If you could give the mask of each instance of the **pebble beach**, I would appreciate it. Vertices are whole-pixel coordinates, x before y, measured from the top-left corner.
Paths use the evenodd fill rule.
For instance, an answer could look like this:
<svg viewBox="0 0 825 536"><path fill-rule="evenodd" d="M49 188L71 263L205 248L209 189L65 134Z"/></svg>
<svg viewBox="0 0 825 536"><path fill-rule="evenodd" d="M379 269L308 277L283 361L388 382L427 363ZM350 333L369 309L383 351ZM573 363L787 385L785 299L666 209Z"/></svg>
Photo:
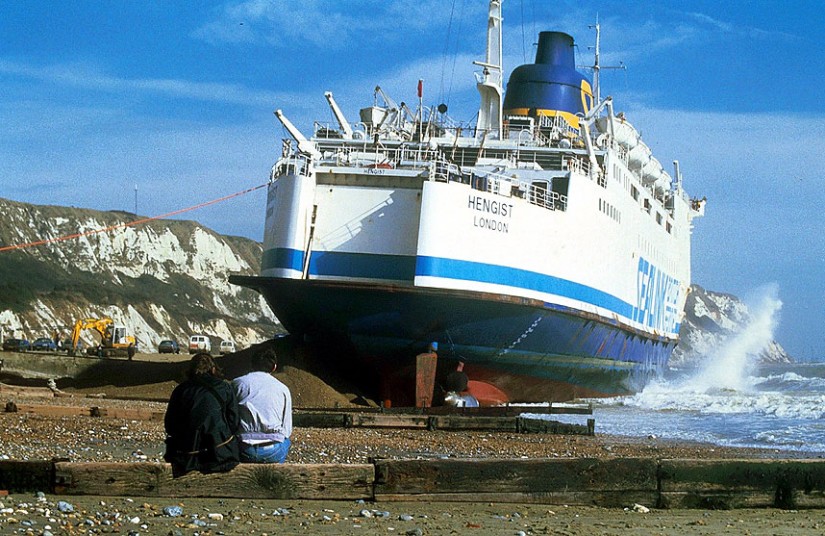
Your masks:
<svg viewBox="0 0 825 536"><path fill-rule="evenodd" d="M730 511L658 510L651 505L630 504L616 509L557 505L500 503L265 500L71 496L62 497L41 493L3 495L0 489L0 534L79 534L170 535L275 534L562 534L566 535L623 534L819 534L825 532L825 510L734 510ZM669 458L779 458L779 453L764 449L722 448L708 444L660 440L656 437L630 438L600 434L596 423L596 436L358 428L344 429L296 428L287 463L366 463L375 458L502 458L507 459L632 457ZM164 433L162 421L82 416L46 416L21 411L0 413L0 460L42 460L63 459L75 462L162 462ZM157 400L174 387L174 381L128 388L128 396L151 398L156 401L119 399L124 391L112 386L63 390L62 395L46 401L18 399L17 403L114 407L143 407L163 412L166 404Z"/></svg>
<svg viewBox="0 0 825 536"><path fill-rule="evenodd" d="M3 497L0 503L0 533L48 535L70 534L166 535L172 536L310 534L396 534L409 536L471 534L478 535L563 535L567 536L721 534L754 535L802 535L821 534L825 529L825 513L821 510L804 511L760 510L707 511L695 510L654 510L640 507L620 509L491 503L396 502L378 503L310 501L167 499L148 498L62 497L39 494Z"/></svg>

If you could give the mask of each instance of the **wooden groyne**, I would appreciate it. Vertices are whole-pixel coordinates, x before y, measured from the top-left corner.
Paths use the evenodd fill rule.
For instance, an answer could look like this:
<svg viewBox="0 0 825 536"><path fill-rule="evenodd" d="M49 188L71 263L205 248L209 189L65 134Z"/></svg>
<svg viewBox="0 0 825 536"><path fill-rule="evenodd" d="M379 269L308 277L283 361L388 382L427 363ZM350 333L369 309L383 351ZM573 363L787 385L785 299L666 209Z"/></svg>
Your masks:
<svg viewBox="0 0 825 536"><path fill-rule="evenodd" d="M342 409L312 408L294 410L293 425L300 428L394 428L455 431L485 431L579 435L595 435L595 420L589 417L586 424L565 423L550 419L528 417L523 415L525 408L503 406L491 408L396 408L392 410L351 408ZM30 404L7 401L3 411L40 415L52 417L83 416L137 420L162 421L166 412L157 409L74 405ZM588 405L550 406L529 409L530 413L592 415L592 407Z"/></svg>
<svg viewBox="0 0 825 536"><path fill-rule="evenodd" d="M183 497L408 501L505 502L612 507L627 507L637 503L662 508L689 508L718 509L772 507L789 509L808 508L825 508L825 460L717 460L617 458L613 459L381 459L365 464L289 464L277 465L243 464L228 473L206 475L195 473L174 480L169 464L160 463L78 463L63 461L0 461L0 489L15 492L43 491L63 495L86 495L183 498Z"/></svg>

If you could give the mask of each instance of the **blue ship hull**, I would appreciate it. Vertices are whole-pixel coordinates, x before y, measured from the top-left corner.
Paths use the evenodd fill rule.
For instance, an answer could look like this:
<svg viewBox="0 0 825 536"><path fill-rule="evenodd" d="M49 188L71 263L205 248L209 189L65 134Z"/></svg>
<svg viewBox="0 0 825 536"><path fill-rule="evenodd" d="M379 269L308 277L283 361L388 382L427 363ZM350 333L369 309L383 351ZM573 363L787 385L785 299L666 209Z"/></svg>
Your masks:
<svg viewBox="0 0 825 536"><path fill-rule="evenodd" d="M590 314L541 301L496 294L365 283L242 276L232 276L229 281L259 291L290 334L333 345L335 349L320 358L359 364L360 376L371 379L378 391L392 390L392 385L408 381L414 357L434 341L439 343L439 360L462 359L470 378L501 402L530 402L563 401L584 397L605 397L635 393L663 369L675 345L673 340L653 336ZM408 402L396 388L392 394L395 404Z"/></svg>

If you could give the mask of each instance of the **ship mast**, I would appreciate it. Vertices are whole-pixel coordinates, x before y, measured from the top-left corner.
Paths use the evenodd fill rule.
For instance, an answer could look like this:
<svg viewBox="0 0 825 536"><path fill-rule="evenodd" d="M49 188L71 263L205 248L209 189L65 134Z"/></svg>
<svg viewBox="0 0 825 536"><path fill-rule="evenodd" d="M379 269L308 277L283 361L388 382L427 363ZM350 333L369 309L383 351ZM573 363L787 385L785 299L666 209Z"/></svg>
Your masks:
<svg viewBox="0 0 825 536"><path fill-rule="evenodd" d="M489 8L486 53L486 58L484 62L474 61L474 64L483 67L482 75L477 75L477 86L481 99L477 122L476 137L485 136L489 131L496 131L500 135L502 128L502 71L502 16L501 5L503 0L491 0Z"/></svg>
<svg viewBox="0 0 825 536"><path fill-rule="evenodd" d="M591 28L595 28L596 33L594 61L594 65L592 66L593 72L593 88L595 101L594 102L594 107L598 107L600 103L600 29L600 25L598 21L598 14L597 16L595 25L590 26Z"/></svg>
<svg viewBox="0 0 825 536"><path fill-rule="evenodd" d="M625 65L620 61L618 66L614 66L602 67L600 63L600 26L597 15L595 24L588 26L596 31L595 47L588 47L594 49L594 64L590 67L593 71L593 88L594 100L593 107L594 109L598 108L601 103L600 90L600 71L603 69L626 69Z"/></svg>

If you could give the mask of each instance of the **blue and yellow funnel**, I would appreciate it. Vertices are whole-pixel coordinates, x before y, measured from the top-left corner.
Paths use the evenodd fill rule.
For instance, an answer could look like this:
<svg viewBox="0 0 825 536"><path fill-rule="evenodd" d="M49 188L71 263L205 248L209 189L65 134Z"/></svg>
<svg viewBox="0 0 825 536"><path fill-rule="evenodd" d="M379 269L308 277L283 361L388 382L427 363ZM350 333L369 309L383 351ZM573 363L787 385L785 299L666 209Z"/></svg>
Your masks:
<svg viewBox="0 0 825 536"><path fill-rule="evenodd" d="M511 115L538 117L549 117L562 116L572 128L579 129L579 120L576 113L585 113L591 109L593 104L593 96L590 81L575 69L574 40L570 35L559 32L540 32L535 64L520 65L511 74L506 90L503 106L504 116Z"/></svg>

